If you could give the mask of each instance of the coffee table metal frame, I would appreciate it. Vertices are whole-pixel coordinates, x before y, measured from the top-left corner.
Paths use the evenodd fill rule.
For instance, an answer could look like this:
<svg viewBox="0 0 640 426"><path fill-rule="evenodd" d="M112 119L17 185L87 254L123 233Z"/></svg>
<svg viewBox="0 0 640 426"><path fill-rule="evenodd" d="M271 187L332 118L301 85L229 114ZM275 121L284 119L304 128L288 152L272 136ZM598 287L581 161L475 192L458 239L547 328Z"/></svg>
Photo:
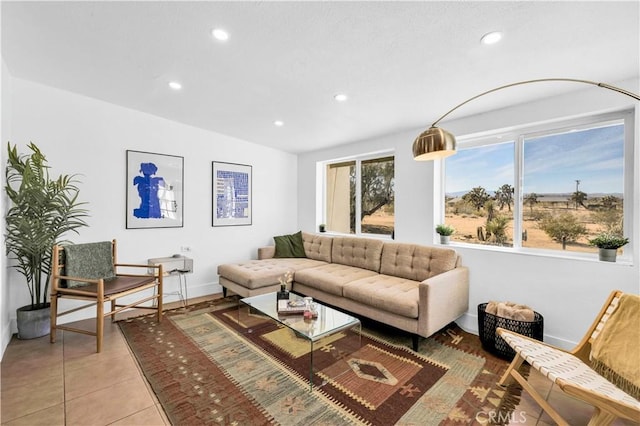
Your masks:
<svg viewBox="0 0 640 426"><path fill-rule="evenodd" d="M277 310L277 293L275 292L240 299L238 309L238 320L240 324L243 310L248 309L268 317L277 323L290 329L297 336L307 341L310 345L310 358L309 375L310 391L314 387L313 378L314 374L313 355L316 345L323 339L341 331L355 330L354 336L357 340L356 347L361 348L361 321L357 318L316 301L318 315L315 319L303 320L303 314L279 314ZM290 292L290 300L302 300L303 296ZM251 333L252 329L247 329L247 333Z"/></svg>

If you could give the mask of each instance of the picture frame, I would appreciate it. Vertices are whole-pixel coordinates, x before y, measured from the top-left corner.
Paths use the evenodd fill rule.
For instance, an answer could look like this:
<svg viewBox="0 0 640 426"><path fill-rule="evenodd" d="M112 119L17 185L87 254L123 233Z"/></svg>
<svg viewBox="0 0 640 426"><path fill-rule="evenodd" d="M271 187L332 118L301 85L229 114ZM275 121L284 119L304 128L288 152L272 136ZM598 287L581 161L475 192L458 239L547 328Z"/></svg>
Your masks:
<svg viewBox="0 0 640 426"><path fill-rule="evenodd" d="M184 157L171 155L131 150L126 150L126 229L157 228L166 228L183 227L184 209Z"/></svg>
<svg viewBox="0 0 640 426"><path fill-rule="evenodd" d="M252 225L252 166L234 163L220 162L212 161L212 226L227 226Z"/></svg>

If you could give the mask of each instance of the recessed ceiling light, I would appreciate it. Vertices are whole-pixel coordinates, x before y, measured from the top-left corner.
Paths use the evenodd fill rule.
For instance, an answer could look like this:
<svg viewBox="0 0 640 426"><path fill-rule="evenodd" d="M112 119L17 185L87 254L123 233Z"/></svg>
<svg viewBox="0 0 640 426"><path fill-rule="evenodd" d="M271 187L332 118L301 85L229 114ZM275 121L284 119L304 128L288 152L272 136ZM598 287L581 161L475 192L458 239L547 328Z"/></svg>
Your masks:
<svg viewBox="0 0 640 426"><path fill-rule="evenodd" d="M214 38L220 41L224 41L228 40L229 36L229 34L225 30L218 28L212 30L212 34Z"/></svg>
<svg viewBox="0 0 640 426"><path fill-rule="evenodd" d="M181 83L180 83L176 81L172 81L168 84L171 89L176 90L180 90L182 87Z"/></svg>
<svg viewBox="0 0 640 426"><path fill-rule="evenodd" d="M347 100L348 98L349 97L345 94L341 93L334 95L334 99L339 102L343 102Z"/></svg>
<svg viewBox="0 0 640 426"><path fill-rule="evenodd" d="M483 44L488 45L494 44L500 41L501 40L503 35L502 32L496 31L495 32L491 32L486 34L482 36L481 41Z"/></svg>
<svg viewBox="0 0 640 426"><path fill-rule="evenodd" d="M277 121L274 121L274 125L280 127L282 127L284 124L284 122L279 120L275 120Z"/></svg>

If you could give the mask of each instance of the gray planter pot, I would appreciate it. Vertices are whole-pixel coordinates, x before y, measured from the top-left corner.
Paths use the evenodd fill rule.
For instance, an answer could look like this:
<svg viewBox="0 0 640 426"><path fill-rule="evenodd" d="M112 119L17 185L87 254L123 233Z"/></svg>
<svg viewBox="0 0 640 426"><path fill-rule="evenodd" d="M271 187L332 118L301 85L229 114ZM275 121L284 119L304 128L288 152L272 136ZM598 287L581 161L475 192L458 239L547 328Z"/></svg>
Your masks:
<svg viewBox="0 0 640 426"><path fill-rule="evenodd" d="M33 310L31 310L31 305L24 306L17 309L17 318L18 338L23 340L36 338L44 336L50 333L50 305L48 304L44 308Z"/></svg>
<svg viewBox="0 0 640 426"><path fill-rule="evenodd" d="M443 244L449 244L450 240L450 236L446 235L440 235L440 243Z"/></svg>
<svg viewBox="0 0 640 426"><path fill-rule="evenodd" d="M617 250L618 249L611 249L599 248L599 260L601 261L616 262Z"/></svg>

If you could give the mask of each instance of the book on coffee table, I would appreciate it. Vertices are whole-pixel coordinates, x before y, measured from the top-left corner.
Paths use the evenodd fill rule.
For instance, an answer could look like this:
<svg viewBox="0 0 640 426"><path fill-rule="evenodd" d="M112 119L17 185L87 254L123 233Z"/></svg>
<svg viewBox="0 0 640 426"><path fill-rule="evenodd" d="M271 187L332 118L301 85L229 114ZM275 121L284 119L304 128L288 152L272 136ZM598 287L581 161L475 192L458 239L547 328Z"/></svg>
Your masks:
<svg viewBox="0 0 640 426"><path fill-rule="evenodd" d="M278 305L277 309L279 314L300 314L304 313L305 309L305 305L304 301L282 300L278 300Z"/></svg>

